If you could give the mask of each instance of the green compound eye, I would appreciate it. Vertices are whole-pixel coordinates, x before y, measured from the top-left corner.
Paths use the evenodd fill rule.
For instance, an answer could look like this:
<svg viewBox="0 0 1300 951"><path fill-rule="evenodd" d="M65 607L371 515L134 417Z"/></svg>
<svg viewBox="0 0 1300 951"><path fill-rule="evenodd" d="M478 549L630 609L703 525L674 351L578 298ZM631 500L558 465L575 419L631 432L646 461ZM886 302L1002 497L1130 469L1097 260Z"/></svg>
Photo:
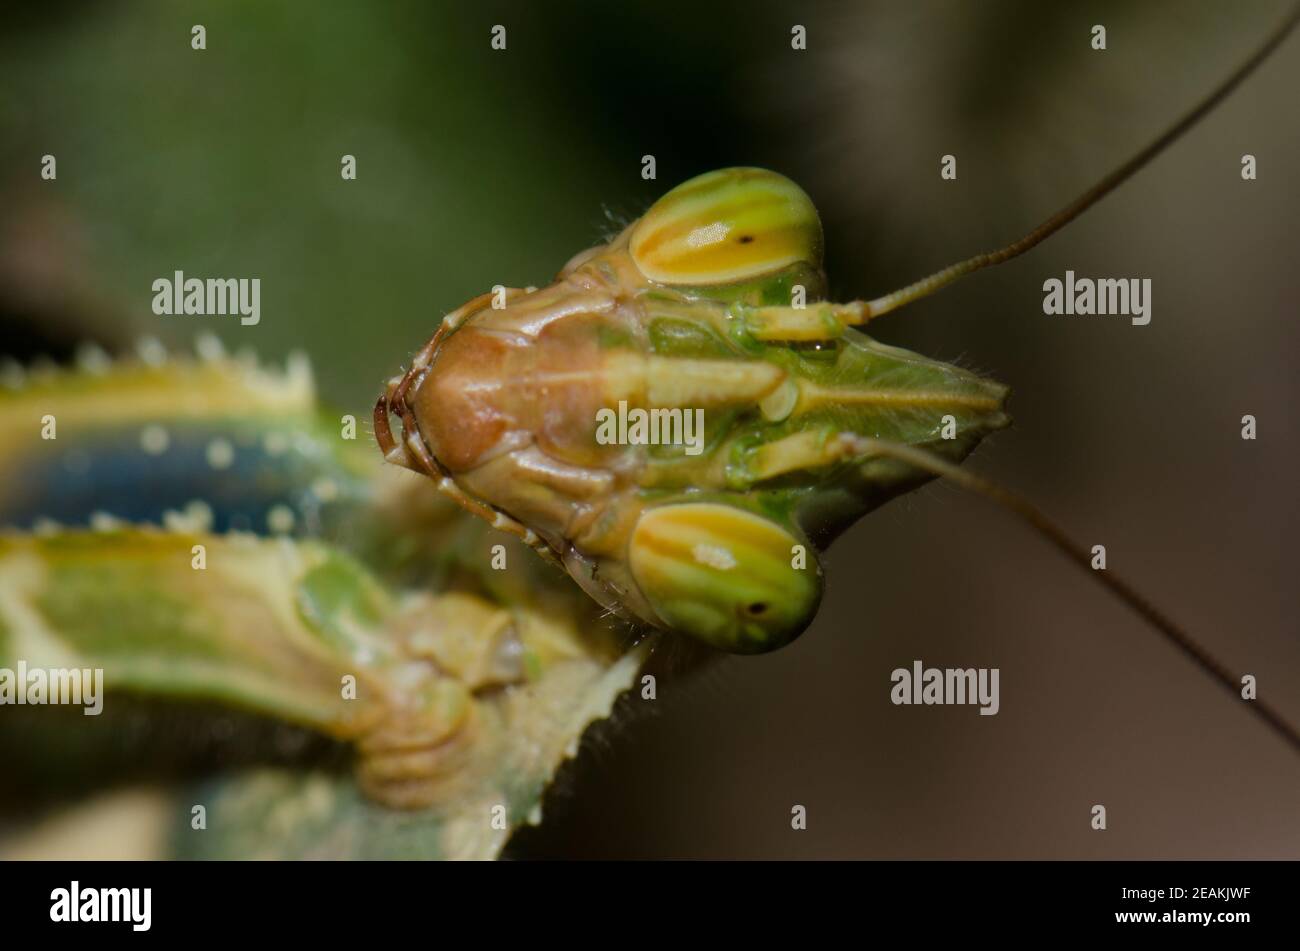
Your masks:
<svg viewBox="0 0 1300 951"><path fill-rule="evenodd" d="M810 197L796 184L782 175L759 168L731 168L704 174L681 184L659 199L636 225L630 239L630 252L637 266L649 280L665 285L702 287L746 282L800 263L820 271L822 252L822 232L819 217Z"/></svg>
<svg viewBox="0 0 1300 951"><path fill-rule="evenodd" d="M629 565L636 584L668 628L704 641L719 650L744 654L762 653L784 646L800 634L815 616L821 593L820 569L808 546L780 526L757 515L721 504L692 503L667 505L648 510L640 517L629 545Z"/></svg>

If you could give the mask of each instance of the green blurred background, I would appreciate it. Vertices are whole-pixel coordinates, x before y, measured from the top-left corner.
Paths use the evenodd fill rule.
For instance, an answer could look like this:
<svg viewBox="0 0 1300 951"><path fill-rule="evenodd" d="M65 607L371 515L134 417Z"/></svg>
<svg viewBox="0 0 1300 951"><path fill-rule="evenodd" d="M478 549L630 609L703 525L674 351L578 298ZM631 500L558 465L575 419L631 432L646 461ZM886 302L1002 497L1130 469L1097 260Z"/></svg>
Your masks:
<svg viewBox="0 0 1300 951"><path fill-rule="evenodd" d="M949 262L1015 238L1147 142L1239 62L1277 20L1284 3L744 3L76 2L64 0L0 12L0 318L5 356L66 359L83 339L119 352L147 333L181 349L207 330L271 359L310 353L324 398L358 417L448 310L495 284L544 284L574 252L598 242L678 181L720 165L767 165L800 181L823 210L832 293L839 299L880 294ZM517 855L629 857L1300 857L1300 764L1280 742L1164 642L1000 512L942 485L878 511L831 549L828 594L818 622L791 648L662 683L653 711L597 730L547 801L547 823L516 838ZM971 464L1034 497L1233 664L1258 675L1262 693L1300 720L1296 564L1296 347L1300 41L1292 40L1218 111L1114 196L1033 254L872 325L880 339L978 369L1012 385L1015 428L991 440ZM1088 276L1153 278L1154 321L1143 329L1121 320L1045 318L1041 282L1069 269ZM889 705L889 672L918 658L930 665L1001 667L1002 713ZM261 322L153 315L151 282L180 268L192 276L261 277ZM1089 831L1091 804L1107 804L1110 829ZM1258 155L1259 181L1240 180L1240 156ZM1259 417L1260 439L1239 439L1241 414ZM942 154L958 157L958 181L940 181ZM791 805L808 807L808 830L790 830ZM340 180L341 155L357 156L358 180ZM39 178L44 153L58 157L58 181ZM1089 48L1094 23L1108 27L1108 50ZM807 26L808 50L790 49L792 25ZM191 25L206 26L207 50L190 49ZM489 48L492 25L507 27L507 50ZM645 154L656 156L658 181L640 177Z"/></svg>

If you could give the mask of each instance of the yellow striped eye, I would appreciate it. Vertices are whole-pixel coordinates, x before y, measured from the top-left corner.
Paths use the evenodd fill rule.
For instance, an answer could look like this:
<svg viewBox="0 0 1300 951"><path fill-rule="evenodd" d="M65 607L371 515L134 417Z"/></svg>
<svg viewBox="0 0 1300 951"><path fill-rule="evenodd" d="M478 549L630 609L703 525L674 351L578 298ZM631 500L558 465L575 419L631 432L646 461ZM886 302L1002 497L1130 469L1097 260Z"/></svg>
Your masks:
<svg viewBox="0 0 1300 951"><path fill-rule="evenodd" d="M816 612L821 592L820 569L810 549L782 527L765 518L727 505L708 503L680 503L649 509L640 517L629 545L629 567L639 589L668 628L694 637L724 651L749 654L773 650L790 642L807 627Z"/></svg>
<svg viewBox="0 0 1300 951"><path fill-rule="evenodd" d="M810 197L797 185L782 175L759 168L731 168L704 174L681 184L659 199L636 225L630 239L630 252L637 266L649 280L666 285L689 286L725 285L748 281L800 263L821 269L822 233L819 217Z"/></svg>

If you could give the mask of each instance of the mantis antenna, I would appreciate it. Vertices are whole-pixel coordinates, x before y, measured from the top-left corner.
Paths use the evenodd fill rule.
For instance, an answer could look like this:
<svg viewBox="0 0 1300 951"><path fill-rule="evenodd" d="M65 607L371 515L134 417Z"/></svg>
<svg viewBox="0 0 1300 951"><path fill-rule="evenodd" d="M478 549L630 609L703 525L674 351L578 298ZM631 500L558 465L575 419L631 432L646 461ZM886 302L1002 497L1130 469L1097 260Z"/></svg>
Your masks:
<svg viewBox="0 0 1300 951"><path fill-rule="evenodd" d="M1084 193L1016 241L1002 248L980 254L949 266L900 289L868 301L846 306L847 313L842 319L847 323L862 324L913 301L930 295L967 274L1014 258L1031 249L1077 217L1136 173L1207 115L1249 76L1284 42L1300 20L1300 3L1297 3L1258 49L1205 98L1155 140Z"/></svg>
<svg viewBox="0 0 1300 951"><path fill-rule="evenodd" d="M1101 181L1018 240L1002 248L958 262L898 290L846 309L845 322L864 323L917 299L927 296L970 273L1011 259L1023 254L1069 223L1132 176L1183 135L1228 96L1282 44L1300 21L1300 6L1298 2L1260 46L1214 90L1160 136ZM1112 571L1091 571L1089 552L1027 499L980 476L955 466L922 449L876 440L867 440L870 452L894 458L944 478L985 497L1016 514L1171 641L1236 697L1242 680L1135 589ZM1300 732L1269 704L1256 698L1248 706L1295 749L1300 752Z"/></svg>
<svg viewBox="0 0 1300 951"><path fill-rule="evenodd" d="M984 496L1020 517L1150 624L1162 633L1235 696L1239 696L1241 678L1216 658L1145 597L1111 570L1093 570L1090 566L1090 551L1067 535L1066 531L1025 498L922 449L874 439L863 439L865 454L891 457L917 468L950 480L963 488ZM1262 718L1300 753L1300 732L1274 708L1261 699L1253 699L1247 706Z"/></svg>

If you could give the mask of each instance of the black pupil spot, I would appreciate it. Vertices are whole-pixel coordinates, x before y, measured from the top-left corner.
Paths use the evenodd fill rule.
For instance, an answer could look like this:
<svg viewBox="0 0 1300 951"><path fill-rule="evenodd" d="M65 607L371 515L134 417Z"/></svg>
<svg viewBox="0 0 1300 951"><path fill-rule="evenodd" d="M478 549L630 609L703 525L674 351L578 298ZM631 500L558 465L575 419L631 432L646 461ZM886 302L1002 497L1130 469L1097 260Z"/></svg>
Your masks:
<svg viewBox="0 0 1300 951"><path fill-rule="evenodd" d="M750 235L743 235L738 238L738 242L742 244L746 244L750 243L754 241L754 236Z"/></svg>
<svg viewBox="0 0 1300 951"><path fill-rule="evenodd" d="M749 613L756 615L760 615L764 613L767 607L765 603L760 602L756 602L749 605L748 608Z"/></svg>

